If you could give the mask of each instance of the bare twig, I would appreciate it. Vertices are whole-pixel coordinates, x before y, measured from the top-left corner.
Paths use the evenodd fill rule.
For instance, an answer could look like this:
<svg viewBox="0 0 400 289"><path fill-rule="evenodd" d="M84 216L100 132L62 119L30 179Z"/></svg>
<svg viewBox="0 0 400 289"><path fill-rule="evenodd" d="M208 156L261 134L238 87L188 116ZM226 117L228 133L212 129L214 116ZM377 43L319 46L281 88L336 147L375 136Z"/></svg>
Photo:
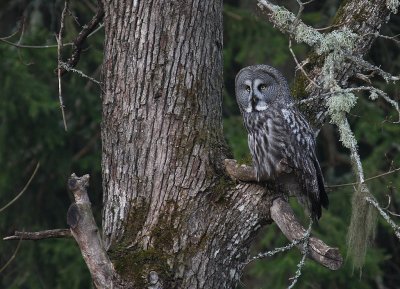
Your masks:
<svg viewBox="0 0 400 289"><path fill-rule="evenodd" d="M6 269L15 258L19 249L21 244L22 238L20 238L16 248L13 253L11 257L8 260L0 269L0 273Z"/></svg>
<svg viewBox="0 0 400 289"><path fill-rule="evenodd" d="M307 103L312 102L319 99L323 99L323 95L315 95L317 96L306 98L307 99L303 99L297 102L297 104L303 104Z"/></svg>
<svg viewBox="0 0 400 289"><path fill-rule="evenodd" d="M314 2L314 0L310 0L306 2L303 2L299 0L296 0L299 6L299 8L297 14L296 19L299 20L304 9L304 6L313 2Z"/></svg>
<svg viewBox="0 0 400 289"><path fill-rule="evenodd" d="M367 197L366 200L376 208L380 214L393 229L396 236L400 241L400 226L394 223L394 222L379 205L377 201L374 199L370 197Z"/></svg>
<svg viewBox="0 0 400 289"><path fill-rule="evenodd" d="M38 49L56 48L58 48L59 45L58 44L54 45L26 45L14 43L7 40L6 40L8 37L4 38L0 38L0 41L12 46L19 48L23 48ZM71 46L74 44L72 43L66 43L62 45L62 47Z"/></svg>
<svg viewBox="0 0 400 289"><path fill-rule="evenodd" d="M101 85L101 82L87 75L81 71L69 66L68 63L61 62L60 65L63 69L65 71L71 71L78 74L79 75L84 78L86 78L95 83L99 85Z"/></svg>
<svg viewBox="0 0 400 289"><path fill-rule="evenodd" d="M20 37L17 43L18 45L21 44L22 41L24 36L25 30L25 22L26 20L24 16L21 21L21 25L20 30L21 32ZM17 52L21 62L22 63L27 66L31 65L34 63L31 61L26 63L23 58L23 56L20 49L18 49Z"/></svg>
<svg viewBox="0 0 400 289"><path fill-rule="evenodd" d="M300 239L298 239L294 240L286 246L274 248L274 249L269 251L260 253L257 255L253 257L252 257L245 262L244 261L244 265L246 265L256 260L261 259L268 257L271 257L279 253L288 251L299 244L304 241L304 238Z"/></svg>
<svg viewBox="0 0 400 289"><path fill-rule="evenodd" d="M21 197L24 192L26 191L34 177L35 177L36 173L38 170L40 166L40 162L39 164L38 162L34 170L34 171L28 181L24 187L16 197L14 198L4 206L1 208L0 209L0 213L10 206Z"/></svg>
<svg viewBox="0 0 400 289"><path fill-rule="evenodd" d="M389 175L396 172L400 170L400 168L395 168L397 169L391 170L389 171L372 177L365 179L364 182L367 182L371 180L379 178L384 176ZM349 186L354 186L360 184L357 182L351 182L353 183L349 183L334 185L324 186L327 188L335 188Z"/></svg>
<svg viewBox="0 0 400 289"><path fill-rule="evenodd" d="M300 0L296 0L299 6L298 13L297 11L296 19L299 20L304 9L304 5Z"/></svg>
<svg viewBox="0 0 400 289"><path fill-rule="evenodd" d="M18 29L18 30L11 34L11 35L3 37L0 37L0 40L6 40L11 38L18 34L20 31L20 29Z"/></svg>
<svg viewBox="0 0 400 289"><path fill-rule="evenodd" d="M339 23L341 24L330 25L326 27L316 28L315 29L315 30L320 31L328 30L333 28L337 28L338 27L343 26L343 23Z"/></svg>
<svg viewBox="0 0 400 289"><path fill-rule="evenodd" d="M394 76L378 67L374 65L373 65L367 61L366 61L359 57L351 56L353 55L348 55L347 58L352 61L355 65L360 67L364 69L364 70L373 71L383 77L386 82L391 81L396 81L400 80L400 77L398 76Z"/></svg>
<svg viewBox="0 0 400 289"><path fill-rule="evenodd" d="M391 215L395 216L396 217L400 217L400 214L397 214L387 209L386 208L386 212L390 214Z"/></svg>
<svg viewBox="0 0 400 289"><path fill-rule="evenodd" d="M86 24L75 39L73 43L73 49L71 57L67 60L66 65L61 68L61 76L63 76L66 71L70 71L74 67L76 66L79 61L81 52L83 48L83 45L87 38L94 33L99 30L102 26L98 24L103 20L104 13L102 5L98 0L98 6L96 14L93 17L88 24ZM68 67L69 69L65 68Z"/></svg>
<svg viewBox="0 0 400 289"><path fill-rule="evenodd" d="M292 55L298 69L302 70L301 71L304 75L309 81L311 83L316 87L321 88L321 87L310 78L304 69L302 65L300 65L294 52L292 49L292 44L290 39L289 41L289 49Z"/></svg>
<svg viewBox="0 0 400 289"><path fill-rule="evenodd" d="M257 255L248 259L243 265L247 265L252 262L256 260L274 256L275 254L288 251L299 244L304 242L307 237L307 240L310 236L311 228L311 223L306 233L303 237L299 239L295 239L287 245L282 247L278 247L266 252L260 253Z"/></svg>
<svg viewBox="0 0 400 289"><path fill-rule="evenodd" d="M62 60L61 56L62 40L62 36L64 28L65 17L67 13L69 4L69 0L65 0L65 3L64 8L62 12L60 23L60 28L59 32L58 37L56 36L57 41L58 45L57 53L58 59L58 67L57 71L58 75L58 81L59 99L65 131L67 131L68 130L66 121L65 112L64 108L65 108L63 101L62 95L61 74L61 66Z"/></svg>
<svg viewBox="0 0 400 289"><path fill-rule="evenodd" d="M310 224L308 229L305 235L304 234L303 246L302 257L300 261L297 265L297 269L295 275L292 279L292 282L288 288L289 289L293 288L296 283L297 283L298 279L301 275L301 271L305 264L305 259L309 251L309 246L308 248L309 243L312 225L312 219L310 219Z"/></svg>
<svg viewBox="0 0 400 289"><path fill-rule="evenodd" d="M50 230L47 230L35 232L14 231L14 235L3 238L3 240L16 240L20 239L23 240L39 240L53 238L68 238L72 237L71 233L69 229L54 229Z"/></svg>
<svg viewBox="0 0 400 289"><path fill-rule="evenodd" d="M364 34L363 37L369 36L373 36L382 38L394 41L395 43L400 44L400 40L395 38L398 38L400 35L400 34L394 35L395 36L390 36L382 35L378 33L366 33L368 34Z"/></svg>

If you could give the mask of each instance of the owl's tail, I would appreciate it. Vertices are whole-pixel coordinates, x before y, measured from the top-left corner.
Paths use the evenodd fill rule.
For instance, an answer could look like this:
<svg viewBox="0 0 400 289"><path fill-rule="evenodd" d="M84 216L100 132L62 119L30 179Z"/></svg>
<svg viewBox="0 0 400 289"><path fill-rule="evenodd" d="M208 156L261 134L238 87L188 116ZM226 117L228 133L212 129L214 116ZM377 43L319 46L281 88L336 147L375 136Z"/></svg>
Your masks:
<svg viewBox="0 0 400 289"><path fill-rule="evenodd" d="M314 220L318 220L321 216L322 210L321 206L322 206L327 209L329 205L329 201L328 196L325 189L324 181L321 169L319 163L316 159L317 158L313 158L313 162L315 169L317 179L318 187L318 197L316 198L319 202L312 202L311 207L311 214Z"/></svg>

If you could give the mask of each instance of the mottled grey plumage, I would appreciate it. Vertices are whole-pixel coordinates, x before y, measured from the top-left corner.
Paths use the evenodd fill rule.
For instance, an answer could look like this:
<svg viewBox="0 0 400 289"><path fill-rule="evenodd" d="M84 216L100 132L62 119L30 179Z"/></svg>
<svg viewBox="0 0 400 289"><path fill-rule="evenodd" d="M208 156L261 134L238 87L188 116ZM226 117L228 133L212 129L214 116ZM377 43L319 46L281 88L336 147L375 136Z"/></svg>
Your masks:
<svg viewBox="0 0 400 289"><path fill-rule="evenodd" d="M309 210L314 220L320 219L321 213L321 205L327 207L329 202L325 191L322 173L315 152L315 136L305 118L295 106L286 80L278 70L266 65L256 65L244 68L237 74L235 84L237 101L244 118L244 123L248 132L248 142L258 180L260 181L272 179L283 185L285 189L296 195L301 204Z"/></svg>

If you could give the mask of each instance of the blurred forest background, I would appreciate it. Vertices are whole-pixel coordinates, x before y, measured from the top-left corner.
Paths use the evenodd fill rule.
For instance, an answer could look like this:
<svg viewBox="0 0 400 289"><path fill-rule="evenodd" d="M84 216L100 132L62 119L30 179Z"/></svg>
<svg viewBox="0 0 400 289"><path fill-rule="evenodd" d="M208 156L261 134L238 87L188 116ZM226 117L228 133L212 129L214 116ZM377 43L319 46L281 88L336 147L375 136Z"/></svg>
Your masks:
<svg viewBox="0 0 400 289"><path fill-rule="evenodd" d="M0 99L0 207L6 204L23 188L39 161L40 168L28 189L19 200L0 214L0 234L2 238L18 230L31 231L67 227L65 217L72 198L66 191L66 180L72 172L91 175L90 194L96 216L100 224L102 195L101 182L101 149L100 130L101 112L100 89L98 85L71 72L63 77L63 92L69 131L64 132L58 97L58 85L55 71L57 64L57 49L16 48L4 41L26 45L56 45L55 33L59 31L59 20L64 1L26 0L8 1L0 0ZM288 40L271 25L257 16L255 1L231 0L224 2L224 77L225 81L223 113L226 138L236 158L244 161L249 160L246 135L234 96L234 76L244 66L259 63L267 63L280 69L291 83L295 75L295 65L288 48ZM15 259L0 275L0 288L91 288L90 276L74 240L53 239L42 241L23 241ZM375 242L369 251L362 273L353 270L349 259L339 271L332 272L309 260L296 288L400 288L400 245L389 226L380 218ZM391 123L396 119L394 109L382 100L370 101L366 95L361 94L356 107L349 117L359 143L360 151L367 177L378 175L400 166L400 125ZM268 259L264 259L248 265L241 279L240 288L286 288L301 256L297 249ZM337 246L346 257L346 235L351 209L352 185L329 190L330 207L314 230L315 234L331 246ZM340 146L335 128L327 123L318 136L318 154L328 185L353 182L348 152ZM391 199L387 209L400 214L400 176L395 173L385 177L372 180L368 183L372 192L384 208ZM396 75L400 74L400 43L382 38L376 41L368 56L371 62ZM77 68L100 81L104 30L100 30L89 38ZM64 43L72 41L83 25L90 20L96 9L96 0L71 1L71 13L66 20ZM315 27L329 27L341 0L314 1L304 10L304 21ZM287 244L287 239L271 224L262 231L254 242L253 254ZM12 255L18 242L5 242L0 239L0 268ZM400 34L400 14L393 16L388 25L382 27L381 33L390 36ZM399 102L400 98L400 85L389 85L377 78L376 84ZM307 57L307 46L295 45L294 50L300 61ZM279 1L294 12L298 9L296 1ZM63 49L64 60L70 55L70 46ZM19 30L12 38L3 39ZM297 214L302 215L302 209L297 208ZM396 222L400 223L400 218L394 216Z"/></svg>

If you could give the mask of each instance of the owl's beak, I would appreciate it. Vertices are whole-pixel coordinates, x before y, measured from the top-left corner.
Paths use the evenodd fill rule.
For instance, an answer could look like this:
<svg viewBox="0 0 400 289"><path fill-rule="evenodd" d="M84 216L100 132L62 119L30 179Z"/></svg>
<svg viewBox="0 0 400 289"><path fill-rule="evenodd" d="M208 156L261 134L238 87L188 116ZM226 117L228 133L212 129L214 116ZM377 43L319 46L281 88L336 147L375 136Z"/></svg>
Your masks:
<svg viewBox="0 0 400 289"><path fill-rule="evenodd" d="M252 95L251 99L251 103L254 108L257 103L258 101L258 98L254 95Z"/></svg>

